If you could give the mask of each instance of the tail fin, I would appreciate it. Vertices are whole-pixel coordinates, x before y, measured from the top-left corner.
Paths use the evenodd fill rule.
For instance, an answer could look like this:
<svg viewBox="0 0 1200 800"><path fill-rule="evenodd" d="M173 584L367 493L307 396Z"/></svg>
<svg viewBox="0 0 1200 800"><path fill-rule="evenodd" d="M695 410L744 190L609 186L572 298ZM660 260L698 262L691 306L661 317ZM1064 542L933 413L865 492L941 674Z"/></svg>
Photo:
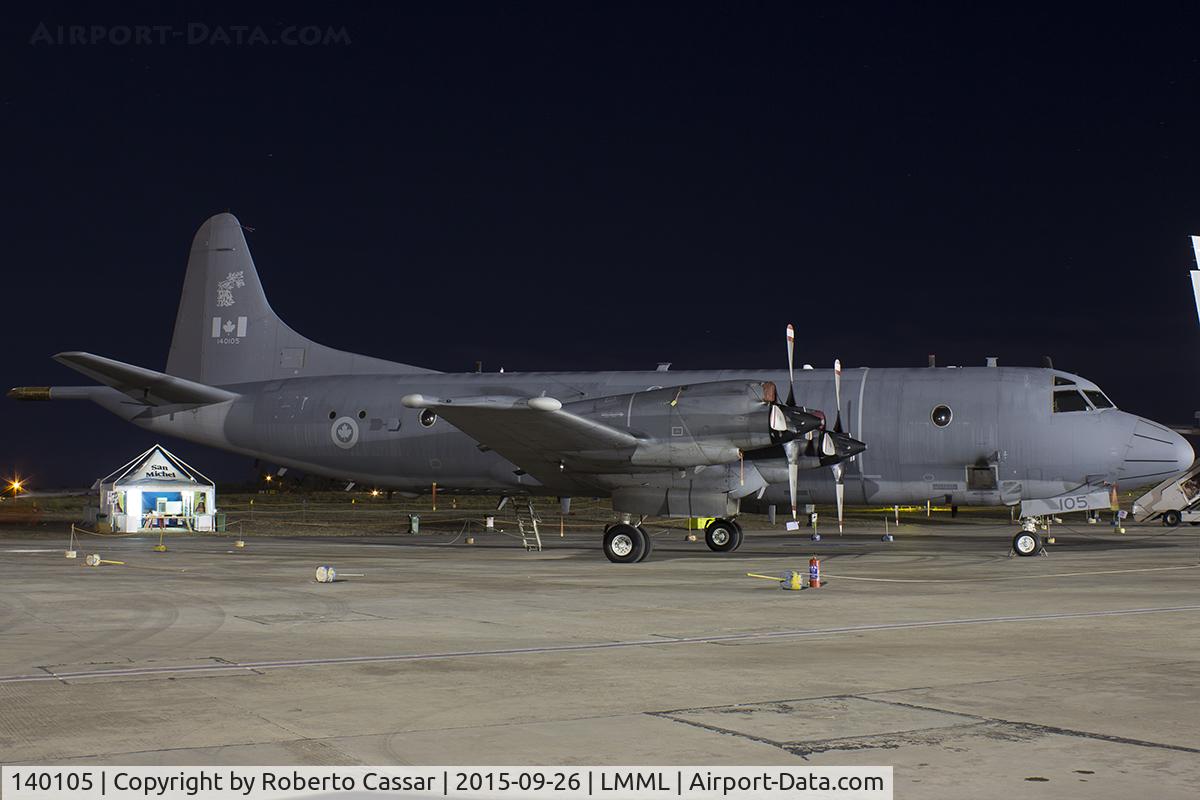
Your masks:
<svg viewBox="0 0 1200 800"><path fill-rule="evenodd" d="M213 387L276 379L331 375L424 373L430 370L332 349L308 340L290 328L270 309L239 222L232 214L222 213L209 218L198 230L193 241L166 369L168 374Z"/></svg>

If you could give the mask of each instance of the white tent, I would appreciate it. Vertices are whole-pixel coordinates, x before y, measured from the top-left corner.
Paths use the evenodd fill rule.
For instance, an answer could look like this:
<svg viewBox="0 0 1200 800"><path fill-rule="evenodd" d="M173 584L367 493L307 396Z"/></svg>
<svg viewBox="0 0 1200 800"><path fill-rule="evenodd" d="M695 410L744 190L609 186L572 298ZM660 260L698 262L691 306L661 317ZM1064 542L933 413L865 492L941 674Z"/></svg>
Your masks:
<svg viewBox="0 0 1200 800"><path fill-rule="evenodd" d="M155 445L100 481L100 511L98 523L116 532L133 532L152 527L177 527L200 531L212 531L216 512L215 487L212 481L159 445Z"/></svg>

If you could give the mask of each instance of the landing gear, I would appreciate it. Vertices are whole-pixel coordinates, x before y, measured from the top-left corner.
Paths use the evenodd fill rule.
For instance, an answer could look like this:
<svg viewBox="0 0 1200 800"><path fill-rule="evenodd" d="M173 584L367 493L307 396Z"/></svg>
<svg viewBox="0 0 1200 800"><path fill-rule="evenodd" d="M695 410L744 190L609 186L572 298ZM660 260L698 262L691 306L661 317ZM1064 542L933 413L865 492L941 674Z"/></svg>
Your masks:
<svg viewBox="0 0 1200 800"><path fill-rule="evenodd" d="M648 555L652 548L650 538L642 528L623 523L618 523L608 527L605 532L603 542L604 553L609 560L615 563L634 563L642 560Z"/></svg>
<svg viewBox="0 0 1200 800"><path fill-rule="evenodd" d="M1162 514L1162 521L1165 526L1170 527L1175 527L1179 525L1181 521L1181 515L1180 511L1172 509L1167 511Z"/></svg>
<svg viewBox="0 0 1200 800"><path fill-rule="evenodd" d="M644 538L645 544L643 555L637 560L642 561L647 559L653 551L653 540L649 533L640 525L636 527L642 534Z"/></svg>
<svg viewBox="0 0 1200 800"><path fill-rule="evenodd" d="M1040 535L1036 530L1031 531L1029 530L1022 530L1015 535L1012 542L1012 549L1019 556L1026 557L1035 555L1042 551L1042 541Z"/></svg>
<svg viewBox="0 0 1200 800"><path fill-rule="evenodd" d="M713 520L705 529L705 541L710 550L717 552L733 552L740 546L743 536L740 526L735 521L718 518Z"/></svg>

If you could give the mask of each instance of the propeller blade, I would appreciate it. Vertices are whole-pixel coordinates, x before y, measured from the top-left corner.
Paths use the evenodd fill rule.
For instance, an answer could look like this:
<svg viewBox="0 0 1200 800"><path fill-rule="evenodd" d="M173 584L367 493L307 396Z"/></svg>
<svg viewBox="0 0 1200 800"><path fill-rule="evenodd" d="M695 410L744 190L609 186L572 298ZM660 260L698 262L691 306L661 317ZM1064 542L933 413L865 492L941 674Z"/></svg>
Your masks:
<svg viewBox="0 0 1200 800"><path fill-rule="evenodd" d="M798 505L797 496L799 445L798 441L793 440L784 444L784 450L787 458L789 487L789 495L793 521L798 521Z"/></svg>
<svg viewBox="0 0 1200 800"><path fill-rule="evenodd" d="M844 494L843 471L842 466L840 463L833 466L835 485L839 534L843 532L844 508Z"/></svg>
<svg viewBox="0 0 1200 800"><path fill-rule="evenodd" d="M795 333L793 325L789 323L786 329L787 352L789 375L789 393L786 405L790 407L795 405L794 386L794 345Z"/></svg>
<svg viewBox="0 0 1200 800"><path fill-rule="evenodd" d="M842 432L841 419L841 409L840 392L842 368L840 360L835 359L834 365L835 399L837 407L835 421L834 430L837 434Z"/></svg>

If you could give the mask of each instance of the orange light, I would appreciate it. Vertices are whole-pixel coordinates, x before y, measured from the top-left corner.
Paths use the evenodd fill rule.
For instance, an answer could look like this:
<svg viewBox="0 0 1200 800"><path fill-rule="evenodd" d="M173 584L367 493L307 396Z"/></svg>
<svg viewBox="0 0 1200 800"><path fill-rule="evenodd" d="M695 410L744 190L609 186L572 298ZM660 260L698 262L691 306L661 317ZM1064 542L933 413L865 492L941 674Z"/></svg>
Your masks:
<svg viewBox="0 0 1200 800"><path fill-rule="evenodd" d="M266 475L265 477L265 481L269 483L270 482L272 481L272 476L270 475Z"/></svg>

